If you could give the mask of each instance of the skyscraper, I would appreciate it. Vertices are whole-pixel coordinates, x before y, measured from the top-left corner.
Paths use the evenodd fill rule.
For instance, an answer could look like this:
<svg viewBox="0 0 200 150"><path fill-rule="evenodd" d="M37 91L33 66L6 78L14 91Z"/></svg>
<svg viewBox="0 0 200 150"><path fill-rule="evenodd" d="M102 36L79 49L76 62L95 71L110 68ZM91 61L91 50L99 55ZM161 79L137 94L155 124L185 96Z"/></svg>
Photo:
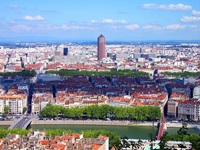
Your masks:
<svg viewBox="0 0 200 150"><path fill-rule="evenodd" d="M106 58L106 42L105 37L101 34L98 38L98 60L101 60L102 58Z"/></svg>
<svg viewBox="0 0 200 150"><path fill-rule="evenodd" d="M63 48L63 55L66 56L68 55L68 48Z"/></svg>

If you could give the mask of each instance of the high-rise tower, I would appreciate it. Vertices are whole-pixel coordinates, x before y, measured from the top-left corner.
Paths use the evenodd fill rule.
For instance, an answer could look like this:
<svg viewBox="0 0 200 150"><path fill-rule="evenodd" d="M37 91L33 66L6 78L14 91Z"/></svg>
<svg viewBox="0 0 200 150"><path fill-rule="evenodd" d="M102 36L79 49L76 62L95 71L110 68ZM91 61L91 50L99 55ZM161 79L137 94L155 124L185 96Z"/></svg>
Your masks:
<svg viewBox="0 0 200 150"><path fill-rule="evenodd" d="M63 48L63 55L66 56L68 55L68 48L64 47L66 48Z"/></svg>
<svg viewBox="0 0 200 150"><path fill-rule="evenodd" d="M105 37L101 34L98 38L98 60L101 60L102 58L106 58L106 41Z"/></svg>

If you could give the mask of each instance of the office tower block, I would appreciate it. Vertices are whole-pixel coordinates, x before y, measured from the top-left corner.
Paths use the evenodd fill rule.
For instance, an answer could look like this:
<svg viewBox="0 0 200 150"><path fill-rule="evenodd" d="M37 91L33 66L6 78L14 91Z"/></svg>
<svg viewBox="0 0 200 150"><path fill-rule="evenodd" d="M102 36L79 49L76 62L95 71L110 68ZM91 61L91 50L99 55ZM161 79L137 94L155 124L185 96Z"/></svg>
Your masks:
<svg viewBox="0 0 200 150"><path fill-rule="evenodd" d="M106 58L106 42L105 37L101 34L98 38L98 60L100 60L104 58Z"/></svg>
<svg viewBox="0 0 200 150"><path fill-rule="evenodd" d="M68 48L63 48L63 55L66 56L68 55Z"/></svg>

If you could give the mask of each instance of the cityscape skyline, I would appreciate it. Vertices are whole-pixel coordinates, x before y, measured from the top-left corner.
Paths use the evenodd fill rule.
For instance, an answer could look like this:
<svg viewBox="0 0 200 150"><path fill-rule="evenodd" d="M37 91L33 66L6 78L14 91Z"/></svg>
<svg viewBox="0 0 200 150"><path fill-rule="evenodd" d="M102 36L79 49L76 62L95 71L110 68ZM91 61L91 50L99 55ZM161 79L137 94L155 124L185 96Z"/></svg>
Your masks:
<svg viewBox="0 0 200 150"><path fill-rule="evenodd" d="M113 2L108 2L104 0L96 2L90 0L84 1L77 0L75 1L68 1L60 0L59 3L53 0L48 1L49 3L38 1L27 1L21 0L15 1L9 0L0 2L1 13L0 17L1 21L0 26L0 40L32 40L36 41L45 40L95 40L98 35L103 34L107 37L108 41L120 41L155 40L199 40L200 26L200 5L198 0L193 0L189 1L185 0L179 0L175 1L171 0L167 1L160 1L156 0L152 1L143 0L134 2L129 0Z"/></svg>

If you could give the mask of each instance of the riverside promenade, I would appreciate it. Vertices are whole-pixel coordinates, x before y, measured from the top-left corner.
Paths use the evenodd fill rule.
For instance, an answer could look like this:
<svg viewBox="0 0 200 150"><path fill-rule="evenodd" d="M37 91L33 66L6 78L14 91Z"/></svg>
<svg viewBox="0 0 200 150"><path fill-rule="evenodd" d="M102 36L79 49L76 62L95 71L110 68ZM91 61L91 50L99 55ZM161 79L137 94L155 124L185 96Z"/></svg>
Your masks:
<svg viewBox="0 0 200 150"><path fill-rule="evenodd" d="M167 122L166 124L167 128L181 128L182 127L182 123L178 122L180 123L173 123ZM200 126L200 123L196 124L189 123L185 123L187 124L187 128L193 128L197 126Z"/></svg>
<svg viewBox="0 0 200 150"><path fill-rule="evenodd" d="M123 121L118 121L114 120L112 121L96 120L35 120L30 124L35 125L53 125L57 124L64 125L74 125L72 124L77 125L97 125L114 126L157 126L157 122L139 122Z"/></svg>
<svg viewBox="0 0 200 150"><path fill-rule="evenodd" d="M0 121L0 125L3 126L10 126L11 125L13 121Z"/></svg>
<svg viewBox="0 0 200 150"><path fill-rule="evenodd" d="M79 125L94 125L117 126L153 126L157 127L158 122L154 122L154 124L151 122L140 122L122 121L110 121L92 120L35 120L33 121L32 121L31 125L53 125L57 124L62 125L74 125L72 124ZM180 128L182 127L182 123L173 123L167 122L166 124L167 128ZM10 126L12 123L12 121L0 121L0 125L5 126ZM200 123L197 124L187 123L187 128L194 128L196 126L200 126Z"/></svg>

